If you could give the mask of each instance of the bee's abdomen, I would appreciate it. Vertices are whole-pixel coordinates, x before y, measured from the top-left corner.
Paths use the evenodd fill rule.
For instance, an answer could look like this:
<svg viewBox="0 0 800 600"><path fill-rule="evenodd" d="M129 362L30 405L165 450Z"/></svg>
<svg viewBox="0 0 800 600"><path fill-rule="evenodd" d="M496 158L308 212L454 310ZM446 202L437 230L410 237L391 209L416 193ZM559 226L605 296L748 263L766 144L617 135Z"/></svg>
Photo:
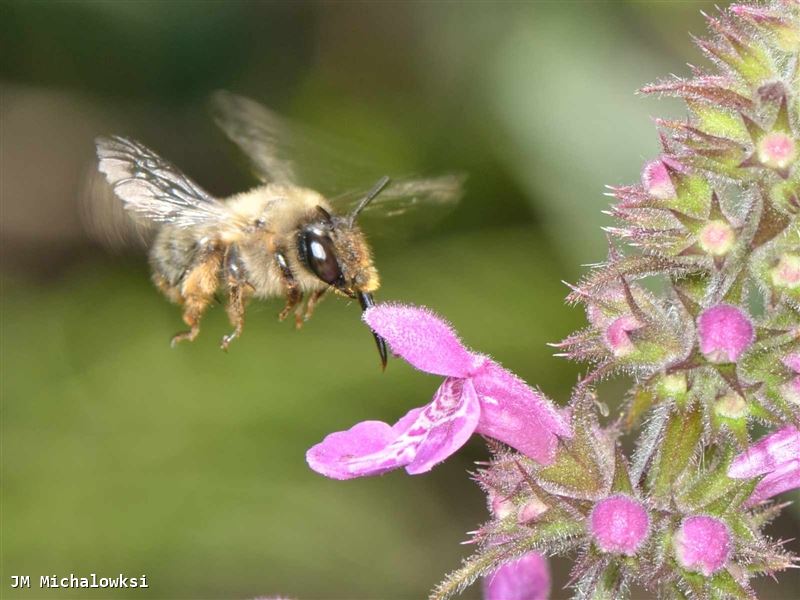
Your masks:
<svg viewBox="0 0 800 600"><path fill-rule="evenodd" d="M191 234L178 228L168 227L163 227L157 235L150 252L150 261L154 277L158 283L164 283L171 287L179 287L184 277L194 263L200 250L198 242Z"/></svg>

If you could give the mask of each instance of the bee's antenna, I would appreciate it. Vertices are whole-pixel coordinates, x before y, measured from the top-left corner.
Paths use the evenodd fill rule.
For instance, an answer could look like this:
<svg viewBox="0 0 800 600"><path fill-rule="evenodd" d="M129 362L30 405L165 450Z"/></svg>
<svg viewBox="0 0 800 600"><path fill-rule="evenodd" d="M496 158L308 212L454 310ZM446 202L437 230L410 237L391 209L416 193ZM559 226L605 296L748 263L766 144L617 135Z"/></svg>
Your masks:
<svg viewBox="0 0 800 600"><path fill-rule="evenodd" d="M380 194L389 183L391 179L387 176L383 176L359 203L348 217L349 223L352 224L363 209L376 197Z"/></svg>

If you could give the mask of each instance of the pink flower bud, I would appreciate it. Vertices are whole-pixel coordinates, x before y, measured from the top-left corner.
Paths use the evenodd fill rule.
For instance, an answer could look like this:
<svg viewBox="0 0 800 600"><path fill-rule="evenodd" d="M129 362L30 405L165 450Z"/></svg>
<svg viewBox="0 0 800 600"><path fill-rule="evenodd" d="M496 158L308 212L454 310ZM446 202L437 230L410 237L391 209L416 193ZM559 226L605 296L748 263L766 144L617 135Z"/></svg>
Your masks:
<svg viewBox="0 0 800 600"><path fill-rule="evenodd" d="M792 370L796 373L800 373L800 353L790 353L781 360L784 365Z"/></svg>
<svg viewBox="0 0 800 600"><path fill-rule="evenodd" d="M550 575L547 560L540 554L533 551L517 559L503 565L492 574L485 577L483 581L483 600L546 600L550 591Z"/></svg>
<svg viewBox="0 0 800 600"><path fill-rule="evenodd" d="M654 160L646 164L643 169L641 177L642 184L649 194L658 199L664 200L674 198L676 194L674 187L666 167L662 160Z"/></svg>
<svg viewBox="0 0 800 600"><path fill-rule="evenodd" d="M770 168L782 170L787 168L796 159L796 145L794 140L784 132L774 131L764 136L759 143L757 148L757 152L759 160L763 165Z"/></svg>
<svg viewBox="0 0 800 600"><path fill-rule="evenodd" d="M719 304L702 312L698 318L698 331L700 350L709 361L716 363L736 362L742 354L754 342L754 329L747 315L740 309L734 306L726 304Z"/></svg>
<svg viewBox="0 0 800 600"><path fill-rule="evenodd" d="M674 538L674 546L676 559L683 568L709 576L722 568L730 557L731 549L731 537L727 527L722 521L710 516L693 516L684 520Z"/></svg>
<svg viewBox="0 0 800 600"><path fill-rule="evenodd" d="M783 364L794 372L796 375L781 386L781 390L782 394L789 402L800 405L800 377L796 374L800 374L800 353L790 353L782 359Z"/></svg>
<svg viewBox="0 0 800 600"><path fill-rule="evenodd" d="M720 416L732 419L739 419L745 417L748 412L748 404L742 396L734 392L730 392L725 394L716 400L714 407L715 412Z"/></svg>
<svg viewBox="0 0 800 600"><path fill-rule="evenodd" d="M631 556L635 554L641 546L648 535L649 519L647 512L641 502L624 495L616 495L599 501L594 507L590 516L590 529L596 543L603 551Z"/></svg>
<svg viewBox="0 0 800 600"><path fill-rule="evenodd" d="M699 245L705 252L713 256L722 256L728 253L733 246L736 240L736 235L732 227L726 222L722 220L711 220L699 231Z"/></svg>
<svg viewBox="0 0 800 600"><path fill-rule="evenodd" d="M604 338L607 346L615 356L620 357L628 355L635 349L634 345L628 333L640 328L642 326L636 318L631 315L625 315L614 320L606 329Z"/></svg>
<svg viewBox="0 0 800 600"><path fill-rule="evenodd" d="M527 501L519 510L517 517L518 523L523 524L537 521L541 516L549 510L549 506L539 499L535 497Z"/></svg>
<svg viewBox="0 0 800 600"><path fill-rule="evenodd" d="M489 503L489 507L494 517L498 519L503 519L515 510L514 502L501 494L498 494L494 492L490 492L488 497Z"/></svg>
<svg viewBox="0 0 800 600"><path fill-rule="evenodd" d="M800 283L800 256L793 254L783 254L780 257L777 265L770 270L770 274L773 285L791 289L796 288Z"/></svg>

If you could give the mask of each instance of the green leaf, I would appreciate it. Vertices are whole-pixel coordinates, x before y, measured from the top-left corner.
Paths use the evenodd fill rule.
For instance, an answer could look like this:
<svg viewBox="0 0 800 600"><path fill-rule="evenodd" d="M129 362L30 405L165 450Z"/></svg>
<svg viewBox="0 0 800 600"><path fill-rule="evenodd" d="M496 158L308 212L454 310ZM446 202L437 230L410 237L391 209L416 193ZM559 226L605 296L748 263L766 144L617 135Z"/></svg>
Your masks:
<svg viewBox="0 0 800 600"><path fill-rule="evenodd" d="M750 136L742 120L738 114L732 112L707 103L687 101L688 106L697 119L696 127L706 133L714 136L726 138L746 144L750 142Z"/></svg>
<svg viewBox="0 0 800 600"><path fill-rule="evenodd" d="M607 473L603 466L613 463L613 450L603 438L595 418L589 414L591 409L583 407L577 403L572 406L575 413L573 419L573 427L575 434L571 439L563 441L557 452L555 460L551 465L541 468L536 475L540 485L549 492L580 499L596 500L606 495L611 485L613 473Z"/></svg>
<svg viewBox="0 0 800 600"><path fill-rule="evenodd" d="M615 451L615 468L614 477L611 490L616 493L633 494L633 488L630 480L627 460L624 455L620 446L618 444Z"/></svg>
<svg viewBox="0 0 800 600"><path fill-rule="evenodd" d="M703 430L701 406L696 404L686 412L674 411L669 417L661 444L658 458L653 468L648 475L648 485L656 496L668 498L672 491L672 485L683 472L696 451Z"/></svg>
<svg viewBox="0 0 800 600"><path fill-rule="evenodd" d="M711 590L712 598L728 599L731 598L745 600L752 598L752 594L738 583L727 570L723 570L714 574L709 583Z"/></svg>
<svg viewBox="0 0 800 600"><path fill-rule="evenodd" d="M630 397L624 419L624 427L626 431L630 431L640 422L644 415L651 407L654 403L656 398L652 390L649 386L641 385L634 388Z"/></svg>

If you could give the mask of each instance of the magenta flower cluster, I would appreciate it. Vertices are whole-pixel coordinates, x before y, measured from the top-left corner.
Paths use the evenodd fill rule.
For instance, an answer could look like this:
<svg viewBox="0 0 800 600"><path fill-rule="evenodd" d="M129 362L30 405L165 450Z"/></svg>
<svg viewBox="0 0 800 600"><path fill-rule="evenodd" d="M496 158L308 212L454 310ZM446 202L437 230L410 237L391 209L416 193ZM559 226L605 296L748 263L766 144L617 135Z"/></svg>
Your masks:
<svg viewBox="0 0 800 600"><path fill-rule="evenodd" d="M796 559L767 527L783 506L775 497L800 487L800 151L800 1L774 0L765 3L735 5L708 20L712 36L696 41L716 70L693 68L689 79L671 78L643 88L644 93L672 95L686 100L687 118L656 120L662 147L659 157L646 163L636 185L614 187L608 258L571 287L568 302L585 304L588 326L556 344L560 356L589 365L563 409L492 359L465 346L448 323L428 309L406 305L380 304L364 312L365 323L388 343L393 353L421 371L442 378L431 400L394 422L365 421L326 437L306 453L310 468L333 479L349 479L403 468L410 474L425 473L460 449L475 433L487 438L492 457L472 475L487 495L488 520L470 535L476 551L434 589L431 599L446 600L482 577L484 597L490 600L546 599L552 584L544 555L564 555L575 559L569 581L579 598L625 598L640 587L659 597L755 599L751 578L796 566ZM624 397L609 400L620 415L605 414L597 383L622 373L632 385ZM641 282L647 277L659 281L655 287Z"/></svg>

